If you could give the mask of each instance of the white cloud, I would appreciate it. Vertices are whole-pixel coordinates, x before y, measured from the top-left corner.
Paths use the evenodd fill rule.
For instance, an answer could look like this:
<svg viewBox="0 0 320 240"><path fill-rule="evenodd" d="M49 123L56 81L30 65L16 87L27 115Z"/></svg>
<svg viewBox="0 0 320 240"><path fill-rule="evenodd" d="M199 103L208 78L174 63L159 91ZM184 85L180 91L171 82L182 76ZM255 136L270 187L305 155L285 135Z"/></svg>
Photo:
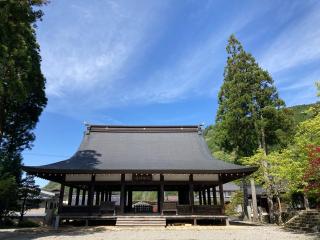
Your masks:
<svg viewBox="0 0 320 240"><path fill-rule="evenodd" d="M283 29L282 33L278 36L266 51L266 53L261 57L263 67L267 69L273 73L308 63L313 60L320 58L320 28L318 27L320 22L320 4L315 4L312 9L298 19L291 22L287 29Z"/></svg>
<svg viewBox="0 0 320 240"><path fill-rule="evenodd" d="M320 73L319 69L312 70L314 71L309 71L301 76L291 75L291 79L284 82L282 82L278 88L281 96L283 96L286 100L287 105L290 106L301 104L313 103L317 101L317 92L316 88L315 83L320 77Z"/></svg>
<svg viewBox="0 0 320 240"><path fill-rule="evenodd" d="M48 12L45 16L44 21L52 22L50 31L41 29L39 34L43 60L43 69L47 79L47 93L49 97L48 111L60 112L74 116L86 114L95 115L95 110L131 104L143 104L171 102L197 95L211 95L219 86L225 61L225 44L230 34L238 32L258 15L260 10L249 13L242 11L237 15L214 27L211 34L205 41L196 41L178 55L173 55L174 61L167 62L159 66L157 70L145 75L139 74L140 79L134 78L131 74L135 72L134 67L138 65L144 54L153 43L158 41L157 36L169 26L170 12L167 7L171 4L147 1L139 5L129 1L125 2L117 1L98 1L94 4L83 6L79 3L71 6L72 12L67 6L65 12L72 14L62 21L56 21L58 15ZM193 12L192 19L198 18ZM203 13L199 12L199 19ZM55 10L63 8L59 6Z"/></svg>
<svg viewBox="0 0 320 240"><path fill-rule="evenodd" d="M50 17L57 18L57 14L53 14L48 10L55 11L61 11L62 6L58 6L54 9L49 7L44 21L53 22L51 32L40 27L39 36L42 52L41 52L43 59L42 67L47 79L47 93L49 97L53 97L57 100L72 95L80 95L95 90L107 89L121 76L121 72L126 71L127 67L134 63L127 63L134 55L135 59L143 49L146 44L142 44L152 25L156 25L156 15L152 16L152 12L158 8L162 8L161 4L145 4L140 7L134 5L127 2L115 1L106 1L84 6L78 5L65 6L65 11L72 14L63 21L50 20ZM64 16L64 12L59 14ZM52 7L56 7L54 3Z"/></svg>
<svg viewBox="0 0 320 240"><path fill-rule="evenodd" d="M189 97L191 95L211 95L218 90L222 75L217 76L213 73L221 73L224 67L220 64L225 64L225 45L230 34L240 31L244 27L252 20L257 13L249 15L243 13L237 16L227 23L228 27L223 27L220 29L216 29L206 41L192 45L191 48L186 48L184 52L178 57L174 63L170 63L162 67L152 74L143 84L143 91L141 87L135 90L126 92L122 100L125 102L139 102L144 104L149 103L165 103L175 101ZM208 77L212 78L208 83Z"/></svg>

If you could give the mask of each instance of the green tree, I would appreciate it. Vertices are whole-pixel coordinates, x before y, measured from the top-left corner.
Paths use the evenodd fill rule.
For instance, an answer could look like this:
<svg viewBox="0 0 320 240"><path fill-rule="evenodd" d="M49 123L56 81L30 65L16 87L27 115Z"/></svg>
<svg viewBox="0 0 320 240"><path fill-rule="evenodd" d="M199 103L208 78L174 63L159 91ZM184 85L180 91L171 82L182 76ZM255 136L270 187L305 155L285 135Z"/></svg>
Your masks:
<svg viewBox="0 0 320 240"><path fill-rule="evenodd" d="M312 147L310 151L309 162L304 175L304 181L307 183L304 190L310 196L314 197L320 207L320 147Z"/></svg>
<svg viewBox="0 0 320 240"><path fill-rule="evenodd" d="M213 156L218 159L228 162L235 162L235 156L234 152L226 152L220 149L217 142L217 137L218 139L217 133L216 126L212 125L205 129L204 133L205 139L210 150Z"/></svg>
<svg viewBox="0 0 320 240"><path fill-rule="evenodd" d="M41 0L20 0L22 1L9 0L5 1L0 1L0 172L0 176L5 175L11 180L13 176L18 184L21 179L21 152L27 148L31 148L32 143L35 138L33 131L41 113L47 102L45 94L45 80L40 67L41 58L39 46L36 41L36 21L42 17L42 11L37 9L45 2Z"/></svg>
<svg viewBox="0 0 320 240"><path fill-rule="evenodd" d="M253 156L242 159L244 164L259 166L259 170L255 173L255 179L269 191L271 196L277 198L280 207L280 192L287 192L288 194L303 193L305 189L310 189L310 182L311 178L315 178L317 173L317 169L315 166L318 162L317 158L310 159L310 150L320 145L320 116L317 105L312 105L309 110L309 118L299 123L292 141L286 148L275 151L266 156L261 148L254 156ZM305 206L308 207L308 200L304 194Z"/></svg>
<svg viewBox="0 0 320 240"><path fill-rule="evenodd" d="M253 56L245 51L240 42L236 39L234 35L231 35L226 49L228 55L227 62L224 73L224 81L219 93L219 106L216 118L216 138L217 144L222 150L235 153L235 163L241 163L241 158L252 156L260 146L266 156L271 148L281 148L287 145L289 137L293 132L293 120L289 110L285 109L284 101L280 99L277 90L271 77L268 72L262 69L255 60ZM273 205L270 193L268 199L271 221L273 218ZM265 179L269 179L265 171ZM247 200L243 201L246 205ZM246 193L244 195L246 199Z"/></svg>
<svg viewBox="0 0 320 240"><path fill-rule="evenodd" d="M230 203L226 205L226 214L229 215L233 216L237 216L239 215L238 211L238 207L241 206L243 207L243 192L241 191L237 191L232 194L230 199ZM243 209L242 210L243 212Z"/></svg>
<svg viewBox="0 0 320 240"><path fill-rule="evenodd" d="M316 146L320 146L320 113L318 115L299 124L297 131L294 137L293 142L286 150L281 153L281 157L283 160L278 164L279 170L279 174L282 178L288 182L288 190L292 193L298 192L303 193L304 188L306 187L308 183L305 179L304 176L309 165L310 153L310 147Z"/></svg>
<svg viewBox="0 0 320 240"><path fill-rule="evenodd" d="M30 208L34 207L39 201L40 190L39 186L35 184L34 176L28 175L21 181L19 188L18 194L20 203L20 222L22 222L26 211Z"/></svg>
<svg viewBox="0 0 320 240"><path fill-rule="evenodd" d="M17 195L17 184L14 177L12 175L6 174L2 174L4 175L0 175L0 227L2 224L2 217L7 215L12 211L16 209L17 205L16 197Z"/></svg>
<svg viewBox="0 0 320 240"><path fill-rule="evenodd" d="M254 177L255 181L265 189L267 194L271 201L275 198L278 204L278 209L279 223L282 223L281 212L282 214L281 201L281 195L287 188L287 182L283 179L282 175L282 171L285 171L283 162L285 161L282 155L278 151L274 151L266 155L263 149L259 148L255 155L248 157L242 158L242 163L246 165L259 166L258 170L254 173L252 177Z"/></svg>

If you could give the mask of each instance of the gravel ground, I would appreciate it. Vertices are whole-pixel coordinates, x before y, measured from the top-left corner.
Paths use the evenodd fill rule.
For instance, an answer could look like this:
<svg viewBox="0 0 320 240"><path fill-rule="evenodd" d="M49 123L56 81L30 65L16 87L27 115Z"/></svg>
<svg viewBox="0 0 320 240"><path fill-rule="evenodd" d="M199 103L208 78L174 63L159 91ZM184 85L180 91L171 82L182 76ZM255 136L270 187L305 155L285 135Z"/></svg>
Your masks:
<svg viewBox="0 0 320 240"><path fill-rule="evenodd" d="M306 239L311 240L320 239L320 235L314 235L289 232L277 226L194 226L175 226L164 228L160 227L144 228L139 227L135 228L111 227L92 227L62 228L57 231L45 228L16 230L0 230L0 239L3 240L11 239L22 240L28 239L49 240L47 239L64 240L70 239L75 240L100 240L104 239L113 240L149 240L153 239L160 240L194 240L199 239L203 240L207 239L218 240L222 239L235 240L251 240L255 239L262 240L279 240L277 239L291 240Z"/></svg>

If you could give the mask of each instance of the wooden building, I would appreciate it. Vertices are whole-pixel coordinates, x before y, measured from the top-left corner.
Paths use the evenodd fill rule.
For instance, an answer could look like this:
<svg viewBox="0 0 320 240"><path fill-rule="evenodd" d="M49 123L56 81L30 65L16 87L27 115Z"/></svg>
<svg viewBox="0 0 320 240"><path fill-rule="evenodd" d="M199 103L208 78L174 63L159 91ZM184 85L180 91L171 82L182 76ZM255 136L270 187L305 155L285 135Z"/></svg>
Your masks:
<svg viewBox="0 0 320 240"><path fill-rule="evenodd" d="M23 169L28 173L52 181L61 183L60 198L57 222L62 219L113 219L120 223L120 217L125 217L138 215L133 207L132 196L133 191L157 191L157 204L156 213L150 213L150 209L146 208L145 213L150 215L157 216L164 220L173 219L191 219L195 222L199 219L224 218L223 184L230 181L244 177L254 172L256 168L237 165L218 160L213 158L204 139L202 130L200 126L122 126L88 125L78 151L69 159L42 166L24 166ZM178 191L178 202L164 202L164 191ZM69 187L68 202L63 203L64 190L67 185ZM115 193L119 193L120 197L119 203L115 203L110 196ZM144 214L143 208L139 210L139 215Z"/></svg>

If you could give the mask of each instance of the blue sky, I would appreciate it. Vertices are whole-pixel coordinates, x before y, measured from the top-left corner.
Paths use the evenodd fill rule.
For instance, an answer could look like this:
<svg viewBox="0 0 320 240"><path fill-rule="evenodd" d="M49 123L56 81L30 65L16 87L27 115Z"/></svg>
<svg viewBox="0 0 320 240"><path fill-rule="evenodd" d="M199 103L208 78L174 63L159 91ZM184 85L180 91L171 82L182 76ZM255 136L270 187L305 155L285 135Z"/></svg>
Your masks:
<svg viewBox="0 0 320 240"><path fill-rule="evenodd" d="M54 0L43 8L44 14L43 21L38 23L37 36L41 48L42 70L47 80L46 91L49 100L48 105L42 115L35 132L37 137L32 150L24 152L24 164L29 165L41 165L65 159L75 152L81 140L84 128L83 122L102 124L133 124L137 125L150 124L213 124L217 107L217 95L223 80L223 72L226 59L225 47L228 38L233 32L248 51L254 55L261 66L270 72L282 97L288 105L311 103L317 101L314 82L320 79L320 2L304 0L256 1L156 0L109 0L84 1L76 0ZM42 186L46 181L38 180Z"/></svg>

